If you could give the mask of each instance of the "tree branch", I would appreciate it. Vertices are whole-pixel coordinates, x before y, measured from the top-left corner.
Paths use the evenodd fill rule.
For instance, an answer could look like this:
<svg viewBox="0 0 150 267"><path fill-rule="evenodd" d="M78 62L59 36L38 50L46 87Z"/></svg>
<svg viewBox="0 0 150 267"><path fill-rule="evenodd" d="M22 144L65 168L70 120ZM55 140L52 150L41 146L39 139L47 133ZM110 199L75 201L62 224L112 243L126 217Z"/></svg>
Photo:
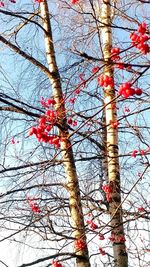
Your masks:
<svg viewBox="0 0 150 267"><path fill-rule="evenodd" d="M37 67L39 67L42 71L43 72L49 77L52 77L52 73L48 70L48 68L44 66L44 65L34 58L26 53L15 45L13 44L5 38L2 36L0 36L0 42L4 43L7 46L11 49L16 53L20 55L27 60L33 64Z"/></svg>

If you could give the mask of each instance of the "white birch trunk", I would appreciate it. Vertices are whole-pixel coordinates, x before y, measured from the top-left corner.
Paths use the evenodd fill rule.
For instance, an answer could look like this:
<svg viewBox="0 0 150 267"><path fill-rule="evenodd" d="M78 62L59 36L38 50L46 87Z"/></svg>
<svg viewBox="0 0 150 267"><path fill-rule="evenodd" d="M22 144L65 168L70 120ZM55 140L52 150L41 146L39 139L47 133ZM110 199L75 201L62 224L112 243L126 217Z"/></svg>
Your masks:
<svg viewBox="0 0 150 267"><path fill-rule="evenodd" d="M115 97L115 89L109 86L104 88L105 101L105 113L107 129L106 133L107 137L107 153L108 175L109 184L112 188L112 191L109 206L109 211L111 220L112 234L118 239L122 237L124 238L124 232L123 225L121 200L120 183L119 161L118 158L118 130L113 128L110 123L111 122L117 121L116 109L112 108L112 103L115 104L117 103L113 100ZM101 37L103 56L105 63L104 74L109 76L113 78L113 69L111 63L111 51L112 43L111 20L111 0L103 0L103 2L101 5L101 10L100 19L102 24L101 33ZM115 267L128 267L128 261L126 249L125 242L121 242L116 240L113 243L113 247L114 259Z"/></svg>
<svg viewBox="0 0 150 267"><path fill-rule="evenodd" d="M53 92L53 96L56 103L55 108L57 112L58 116L58 120L61 127L59 131L60 136L62 137L64 141L61 144L62 157L64 162L64 166L67 182L67 187L69 195L69 201L73 232L73 237L76 239L82 239L86 243L84 220L81 203L80 191L79 186L73 154L71 143L68 137L69 133L67 127L65 109L65 105L63 101L61 84L60 77L56 61L51 27L50 20L48 5L46 0L40 3L40 11L42 19L43 27L45 30L45 36L44 34L45 42L45 46L47 61L48 66L51 73L49 77ZM90 265L87 246L86 248L80 250L75 247L75 251L77 255L82 256L76 259L77 267L90 267Z"/></svg>

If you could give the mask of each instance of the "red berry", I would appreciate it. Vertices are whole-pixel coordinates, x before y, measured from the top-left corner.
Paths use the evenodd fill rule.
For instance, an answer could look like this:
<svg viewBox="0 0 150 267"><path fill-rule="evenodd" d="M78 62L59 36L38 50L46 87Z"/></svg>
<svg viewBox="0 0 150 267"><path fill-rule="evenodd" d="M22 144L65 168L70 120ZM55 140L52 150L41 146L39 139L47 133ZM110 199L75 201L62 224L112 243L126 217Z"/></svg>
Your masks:
<svg viewBox="0 0 150 267"><path fill-rule="evenodd" d="M77 126L77 121L73 121L72 124L72 126Z"/></svg>
<svg viewBox="0 0 150 267"><path fill-rule="evenodd" d="M118 128L119 124L119 122L117 121L113 122L109 122L111 123L111 127L114 129Z"/></svg>
<svg viewBox="0 0 150 267"><path fill-rule="evenodd" d="M52 129L52 126L51 125L47 125L45 129L46 129L47 133L48 132Z"/></svg>
<svg viewBox="0 0 150 267"><path fill-rule="evenodd" d="M44 1L42 0L35 0L35 2L36 2L40 3Z"/></svg>
<svg viewBox="0 0 150 267"><path fill-rule="evenodd" d="M28 135L30 136L37 133L37 128L33 127L29 130Z"/></svg>
<svg viewBox="0 0 150 267"><path fill-rule="evenodd" d="M127 89L126 88L125 92L128 97L131 96L133 96L135 94L135 90L131 88Z"/></svg>
<svg viewBox="0 0 150 267"><path fill-rule="evenodd" d="M126 112L130 112L130 109L129 108L125 107L124 111Z"/></svg>
<svg viewBox="0 0 150 267"><path fill-rule="evenodd" d="M99 234L99 240L104 240L105 238L103 234Z"/></svg>
<svg viewBox="0 0 150 267"><path fill-rule="evenodd" d="M0 7L4 7L4 4L1 0L0 3Z"/></svg>
<svg viewBox="0 0 150 267"><path fill-rule="evenodd" d="M142 35L145 34L147 26L145 22L144 22L140 24L138 28L138 32Z"/></svg>
<svg viewBox="0 0 150 267"><path fill-rule="evenodd" d="M106 254L104 250L101 248L99 248L99 253L104 256Z"/></svg>
<svg viewBox="0 0 150 267"><path fill-rule="evenodd" d="M46 122L46 118L44 117L40 117L38 121L40 125L41 124L45 124Z"/></svg>
<svg viewBox="0 0 150 267"><path fill-rule="evenodd" d="M79 0L71 0L72 5L73 4L76 4Z"/></svg>
<svg viewBox="0 0 150 267"><path fill-rule="evenodd" d="M140 212L144 212L145 211L144 207L139 207L138 210Z"/></svg>
<svg viewBox="0 0 150 267"><path fill-rule="evenodd" d="M81 250L82 250L86 248L86 244L84 240L81 239L77 239L75 242L75 248Z"/></svg>
<svg viewBox="0 0 150 267"><path fill-rule="evenodd" d="M113 80L110 76L103 74L102 75L98 77L98 82L100 86L104 86L105 87L109 86L113 87L114 85L114 81Z"/></svg>
<svg viewBox="0 0 150 267"><path fill-rule="evenodd" d="M48 110L44 113L48 116L53 117L54 115L54 111L52 110Z"/></svg>
<svg viewBox="0 0 150 267"><path fill-rule="evenodd" d="M71 118L68 118L67 123L68 121L68 124L72 125L72 121L73 122Z"/></svg>
<svg viewBox="0 0 150 267"><path fill-rule="evenodd" d="M122 62L119 63L115 66L120 69L124 69L124 63L120 63Z"/></svg>
<svg viewBox="0 0 150 267"><path fill-rule="evenodd" d="M115 47L111 49L111 56L112 60L120 60L120 56L118 55L120 52L120 48Z"/></svg>
<svg viewBox="0 0 150 267"><path fill-rule="evenodd" d="M90 227L90 228L94 230L98 228L97 224L96 224L92 221L91 220Z"/></svg>
<svg viewBox="0 0 150 267"><path fill-rule="evenodd" d="M141 49L140 49L142 54L146 54L150 52L150 48L148 44L143 44Z"/></svg>
<svg viewBox="0 0 150 267"><path fill-rule="evenodd" d="M144 156L145 155L145 151L143 150L139 151L142 153L140 154Z"/></svg>
<svg viewBox="0 0 150 267"><path fill-rule="evenodd" d="M52 266L53 267L63 267L62 264L57 261L54 261L53 259Z"/></svg>
<svg viewBox="0 0 150 267"><path fill-rule="evenodd" d="M113 233L109 238L110 241L113 242L116 240L115 235Z"/></svg>
<svg viewBox="0 0 150 267"><path fill-rule="evenodd" d="M130 38L133 42L134 43L139 41L139 36L135 33L131 33L130 36Z"/></svg>
<svg viewBox="0 0 150 267"><path fill-rule="evenodd" d="M122 84L122 88L125 89L130 89L131 87L131 83L129 82L125 82L127 83Z"/></svg>
<svg viewBox="0 0 150 267"><path fill-rule="evenodd" d="M148 35L142 35L142 37L141 35L139 39L141 43L143 43L149 40L149 39Z"/></svg>
<svg viewBox="0 0 150 267"><path fill-rule="evenodd" d="M136 158L136 154L139 152L137 150L133 150L132 154L130 155L135 158Z"/></svg>
<svg viewBox="0 0 150 267"><path fill-rule="evenodd" d="M80 94L81 90L80 89L76 89L75 92L75 94Z"/></svg>
<svg viewBox="0 0 150 267"><path fill-rule="evenodd" d="M69 101L71 104L74 104L76 100L76 98L70 98Z"/></svg>
<svg viewBox="0 0 150 267"><path fill-rule="evenodd" d="M93 67L91 71L93 72L91 73L97 73L99 71L99 67L95 66L96 67Z"/></svg>
<svg viewBox="0 0 150 267"><path fill-rule="evenodd" d="M47 105L55 105L56 103L57 102L53 99L48 99L47 101Z"/></svg>
<svg viewBox="0 0 150 267"><path fill-rule="evenodd" d="M123 243L126 241L125 237L123 236L118 236L116 239L118 242Z"/></svg>
<svg viewBox="0 0 150 267"><path fill-rule="evenodd" d="M138 88L135 89L135 94L139 96L142 95L143 91L142 93L142 89Z"/></svg>

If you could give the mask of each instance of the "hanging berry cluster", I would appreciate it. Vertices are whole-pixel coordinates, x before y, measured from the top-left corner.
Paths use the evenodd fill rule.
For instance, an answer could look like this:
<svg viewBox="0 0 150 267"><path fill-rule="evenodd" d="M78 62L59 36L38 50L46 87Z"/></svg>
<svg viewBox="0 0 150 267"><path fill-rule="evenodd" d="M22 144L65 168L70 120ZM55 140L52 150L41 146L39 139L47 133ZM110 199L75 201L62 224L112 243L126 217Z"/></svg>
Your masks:
<svg viewBox="0 0 150 267"><path fill-rule="evenodd" d="M146 43L149 39L149 36L145 34L147 30L147 26L145 22L144 22L140 24L137 31L139 32L137 33L133 32L130 34L130 38L132 42L132 45L136 47L142 54L146 54L150 52L150 46Z"/></svg>
<svg viewBox="0 0 150 267"><path fill-rule="evenodd" d="M85 78L84 80L85 73L84 72L80 74L79 75L79 76L81 83L79 83L79 84L75 90L74 89L74 93L73 97L70 98L69 101L72 105L73 104L76 102L77 98L81 92L81 88L85 86L86 82Z"/></svg>
<svg viewBox="0 0 150 267"><path fill-rule="evenodd" d="M109 203L111 199L111 194L113 191L112 185L108 184L109 185L104 185L103 184L102 189L106 194L106 198Z"/></svg>
<svg viewBox="0 0 150 267"><path fill-rule="evenodd" d="M87 247L86 243L83 239L79 238L81 239L77 239L75 242L75 248L79 250L83 250Z"/></svg>
<svg viewBox="0 0 150 267"><path fill-rule="evenodd" d="M139 207L138 210L138 212L145 212L145 208L143 207Z"/></svg>
<svg viewBox="0 0 150 267"><path fill-rule="evenodd" d="M119 57L120 49L121 48L115 47L111 49L111 59L114 61L120 60L120 55Z"/></svg>
<svg viewBox="0 0 150 267"><path fill-rule="evenodd" d="M38 125L39 126L30 128L29 132L28 133L29 136L35 135L38 141L48 143L55 146L56 149L60 148L60 143L64 141L64 139L54 134L50 134L50 132L56 124L58 120L59 114L59 110L57 111L55 111L53 106L57 103L56 102L55 100L51 98L46 100L42 97L40 103L45 109L45 114L40 116L40 117L38 120ZM69 116L67 120L67 123L73 126L77 126L77 121L71 117ZM81 91L77 91L76 94L79 94L80 92Z"/></svg>
<svg viewBox="0 0 150 267"><path fill-rule="evenodd" d="M123 235L119 236L118 236L113 233L112 233L110 237L109 238L110 241L114 243L124 243L126 240L124 236Z"/></svg>
<svg viewBox="0 0 150 267"><path fill-rule="evenodd" d="M73 4L76 4L80 1L78 0L71 0L72 5Z"/></svg>
<svg viewBox="0 0 150 267"><path fill-rule="evenodd" d="M110 120L111 127L114 129L117 129L119 125L119 122L118 121L114 121Z"/></svg>
<svg viewBox="0 0 150 267"><path fill-rule="evenodd" d="M96 230L98 227L98 225L93 222L92 215L93 214L89 213L88 216L89 217L87 221L86 219L86 222L92 230Z"/></svg>
<svg viewBox="0 0 150 267"><path fill-rule="evenodd" d="M37 202L36 202L32 199L28 198L27 201L31 209L34 213L40 213L41 211Z"/></svg>
<svg viewBox="0 0 150 267"><path fill-rule="evenodd" d="M52 263L52 267L63 267L62 264L57 261L53 260Z"/></svg>
<svg viewBox="0 0 150 267"><path fill-rule="evenodd" d="M56 135L52 134L50 135L49 133L53 128L56 122L57 118L57 113L53 110L51 106L55 105L56 103L54 99L48 99L45 101L42 97L41 104L44 108L46 108L45 114L40 117L38 121L38 125L37 127L33 127L29 130L28 135L30 136L34 134L38 140L40 143L40 141L43 142L48 143L55 146L55 147L57 150L60 146L60 142L62 141L60 137Z"/></svg>
<svg viewBox="0 0 150 267"><path fill-rule="evenodd" d="M124 97L125 98L127 98L131 96L136 95L140 96L142 93L142 89L138 88L134 89L133 90L132 85L130 82L126 82L124 83L119 87L118 94Z"/></svg>
<svg viewBox="0 0 150 267"><path fill-rule="evenodd" d="M77 121L70 117L69 117L67 121L69 125L76 126L77 126Z"/></svg>
<svg viewBox="0 0 150 267"><path fill-rule="evenodd" d="M99 76L98 79L98 84L101 86L108 87L106 86L114 87L114 82L112 78L113 77L111 77L107 75L103 74Z"/></svg>

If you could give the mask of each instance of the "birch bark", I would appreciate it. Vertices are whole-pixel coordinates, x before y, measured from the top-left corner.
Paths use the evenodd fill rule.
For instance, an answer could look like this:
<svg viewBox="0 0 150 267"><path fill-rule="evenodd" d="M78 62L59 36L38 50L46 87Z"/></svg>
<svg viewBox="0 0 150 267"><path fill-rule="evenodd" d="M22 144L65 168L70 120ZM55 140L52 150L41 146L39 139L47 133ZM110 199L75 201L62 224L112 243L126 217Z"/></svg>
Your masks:
<svg viewBox="0 0 150 267"><path fill-rule="evenodd" d="M120 185L120 176L118 154L118 130L112 127L112 124L109 122L113 122L117 121L117 114L116 110L112 107L116 105L115 96L115 91L114 86L108 86L104 88L104 95L106 126L106 131L107 141L106 139L107 161L108 175L109 185L112 191L110 197L109 208L109 212L111 221L112 233L112 237L114 237L113 246L114 259L115 267L128 267L128 260L124 238L124 232L122 214L121 198ZM105 64L104 70L104 74L109 76L114 80L114 75L112 66L111 61L112 34L111 29L111 0L103 0L101 6L100 19L102 27L101 30L101 39L102 45L103 57Z"/></svg>
<svg viewBox="0 0 150 267"><path fill-rule="evenodd" d="M59 130L59 134L62 138L64 140L61 144L61 149L64 166L67 182L67 188L69 195L69 203L72 222L73 233L73 237L77 240L79 239L83 240L85 244L85 248L79 249L75 247L75 251L78 256L76 261L77 267L90 267L87 245L86 244L86 237L85 232L84 219L82 209L81 198L80 193L79 182L77 176L76 168L74 160L73 152L69 138L69 134L66 120L66 116L65 105L63 99L60 76L56 61L54 48L53 41L48 5L46 0L45 0L40 3L40 12L42 19L43 27L45 31L45 47L48 67L51 74L49 77L53 92L53 96L56 103L55 107L57 114L59 123L62 128L57 130Z"/></svg>

